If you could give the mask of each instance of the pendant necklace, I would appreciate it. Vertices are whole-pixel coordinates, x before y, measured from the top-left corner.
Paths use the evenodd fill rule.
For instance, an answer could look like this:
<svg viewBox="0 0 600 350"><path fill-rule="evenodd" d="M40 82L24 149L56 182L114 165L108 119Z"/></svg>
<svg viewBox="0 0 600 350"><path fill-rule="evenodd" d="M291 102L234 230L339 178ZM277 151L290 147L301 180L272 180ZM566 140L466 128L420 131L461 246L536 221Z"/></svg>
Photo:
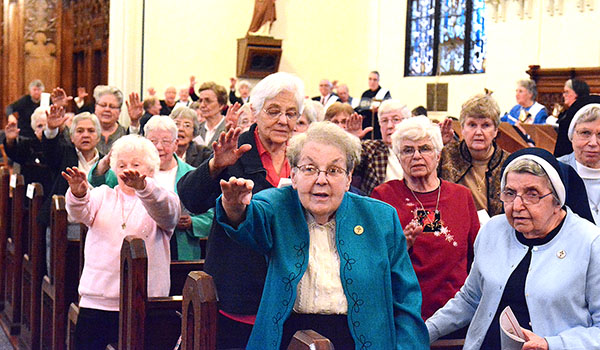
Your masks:
<svg viewBox="0 0 600 350"><path fill-rule="evenodd" d="M135 201L127 216L128 217L125 217L124 210L124 200L121 200L120 197L119 193L117 191L117 197L120 202L121 206L121 214L122 222L121 226L122 230L125 230L126 228L126 224L128 220L135 208L137 203L137 201Z"/></svg>
<svg viewBox="0 0 600 350"><path fill-rule="evenodd" d="M435 210L434 214L434 218L433 222L427 215L429 211L425 209L423 204L418 198L415 193L411 188L407 186L411 192L416 201L418 202L422 209L417 210L417 218L424 229L423 232L434 232L438 231L441 227L441 216L439 210L438 210L441 191L441 180L438 187L438 193L437 197ZM424 221L427 217L429 223L424 224Z"/></svg>

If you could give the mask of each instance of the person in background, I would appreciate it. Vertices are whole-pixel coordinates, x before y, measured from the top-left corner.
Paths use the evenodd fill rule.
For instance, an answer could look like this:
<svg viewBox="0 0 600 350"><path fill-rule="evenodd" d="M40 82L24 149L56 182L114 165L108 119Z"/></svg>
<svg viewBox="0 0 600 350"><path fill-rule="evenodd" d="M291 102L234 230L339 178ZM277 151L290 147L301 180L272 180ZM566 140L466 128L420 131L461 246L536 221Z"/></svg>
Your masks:
<svg viewBox="0 0 600 350"><path fill-rule="evenodd" d="M237 88L240 94L240 98L236 96L236 85L237 79L232 77L230 80L229 101L231 105L235 104L236 102L242 105L248 103L250 96L251 88L251 84L246 80L242 80L237 84Z"/></svg>
<svg viewBox="0 0 600 350"><path fill-rule="evenodd" d="M239 114L238 118L237 127L241 128L243 132L248 131L251 125L255 123L256 119L252 111L251 107L249 103L245 103L239 110Z"/></svg>
<svg viewBox="0 0 600 350"><path fill-rule="evenodd" d="M423 297L421 316L425 320L430 317L458 292L464 283L473 260L473 245L480 225L471 192L463 186L442 180L438 176L436 171L443 145L440 128L424 116L416 116L399 123L392 137L393 152L398 155L403 171L403 179L399 179L388 181L376 187L371 193L371 197L381 200L393 206L396 210L401 222L409 251L409 255L420 285ZM451 338L464 338L464 331L460 334L455 334Z"/></svg>
<svg viewBox="0 0 600 350"><path fill-rule="evenodd" d="M501 122L507 122L513 125L520 123L529 124L545 124L548 114L545 107L536 101L537 95L537 90L535 82L529 79L524 80L520 80L517 82L516 99L517 104L506 114L501 118Z"/></svg>
<svg viewBox="0 0 600 350"><path fill-rule="evenodd" d="M220 182L223 195L219 198L216 209L217 221L239 243L252 248L265 255L269 263L269 270L261 304L247 349L286 349L295 332L304 329L312 329L330 339L336 349L428 349L426 332L419 314L421 294L408 258L407 250L400 223L394 210L383 203L347 192L350 186L353 168L359 158L361 148L360 141L329 122L312 123L307 131L292 138L287 149L287 157L292 169L292 186L261 191L251 199L254 183L250 180L232 177Z"/></svg>
<svg viewBox="0 0 600 350"><path fill-rule="evenodd" d="M169 240L175 229L181 208L176 194L158 185L153 178L154 173L158 171L160 160L156 149L151 142L138 135L127 135L116 141L112 150L110 166L117 175L118 185L114 188L102 186L90 190L85 173L75 167L66 169L61 175L70 184L66 196L66 209L70 216L88 227L85 243L84 254L85 261L79 284L79 315L75 331L75 349L98 350L105 349L106 345L118 342L119 316L119 304L120 254L123 238L127 235L134 235L143 239L148 253L148 297L164 297L169 295L170 285L170 263Z"/></svg>
<svg viewBox="0 0 600 350"><path fill-rule="evenodd" d="M222 193L218 182L222 179L227 180L232 176L249 179L254 182L253 193L288 182L291 169L286 157L286 148L297 121L302 112L304 96L304 85L298 77L284 72L268 75L254 87L250 100L257 122L251 126L249 131L241 134L241 129L233 128L221 135L214 147L214 157L182 177L178 183L178 192L184 206L193 213L202 213L215 206L215 200ZM219 297L219 309L217 330L217 349L245 348L258 310L267 271L267 263L263 255L233 241L225 232L222 227L213 223L211 232L208 238L205 271L213 277Z"/></svg>
<svg viewBox="0 0 600 350"><path fill-rule="evenodd" d="M503 212L503 207L499 195L502 164L510 154L503 150L496 144L495 140L500 122L500 109L496 101L491 95L479 94L468 99L462 106L459 120L461 124L463 141L457 142L449 142L442 151L438 169L438 176L447 181L460 184L470 189L474 199L477 210L485 210L490 217Z"/></svg>
<svg viewBox="0 0 600 350"><path fill-rule="evenodd" d="M152 117L156 115L160 115L161 109L161 105L158 97L154 96L150 96L143 100L143 104L144 113L140 120L140 135L143 135L143 131L146 124Z"/></svg>
<svg viewBox="0 0 600 350"><path fill-rule="evenodd" d="M196 113L188 107L179 107L174 109L170 116L174 121L178 129L177 136L177 148L176 153L179 158L195 168L199 166L212 155L212 148L200 145L194 142L193 139L198 133L198 125L196 119Z"/></svg>
<svg viewBox="0 0 600 350"><path fill-rule="evenodd" d="M457 329L468 326L463 349L501 349L499 318L505 307L510 306L526 337L522 348L527 350L582 349L600 349L600 294L597 287L600 282L600 228L573 213L566 204L566 190L558 163L554 156L545 150L530 148L508 158L502 175L500 192L506 215L497 215L481 228L476 239L474 262L463 287L447 304L426 321L431 342Z"/></svg>
<svg viewBox="0 0 600 350"><path fill-rule="evenodd" d="M199 89L199 94L200 112L205 120L199 127L199 137L194 139L195 142L210 147L219 137L222 132L225 131L226 125L225 117L222 115L222 111L227 102L227 93L224 87L216 84L213 82L206 82L201 85Z"/></svg>
<svg viewBox="0 0 600 350"><path fill-rule="evenodd" d="M44 90L44 84L38 79L31 81L28 87L30 93L23 96L16 101L13 102L6 107L6 116L16 113L17 114L18 128L20 131L20 136L31 138L35 137L34 135L34 131L31 127L31 116L36 108L40 107L41 96Z"/></svg>
<svg viewBox="0 0 600 350"><path fill-rule="evenodd" d="M324 113L323 107L320 102L312 100L308 98L304 100L304 105L302 114L298 120L294 129L293 135L306 132L310 124L319 120L319 114Z"/></svg>
<svg viewBox="0 0 600 350"><path fill-rule="evenodd" d="M348 122L351 116L354 112L350 105L339 102L335 102L328 107L325 111L324 121L329 121L347 131Z"/></svg>
<svg viewBox="0 0 600 350"><path fill-rule="evenodd" d="M354 110L358 105L360 101L359 100L354 98L349 94L349 89L346 83L341 83L337 85L336 90L337 94L339 98L339 102L344 103L351 105Z"/></svg>
<svg viewBox="0 0 600 350"><path fill-rule="evenodd" d="M353 185L368 195L377 186L387 181L395 179L402 179L403 175L403 171L399 159L392 149L392 136L399 124L404 120L410 117L410 113L407 107L398 100L391 99L383 102L379 108L378 115L379 113L378 121L382 135L382 139L378 140L362 140L362 147L361 160L356 168L353 177Z"/></svg>
<svg viewBox="0 0 600 350"><path fill-rule="evenodd" d="M164 100L160 100L161 109L159 114L162 115L169 115L175 107L177 95L177 90L174 86L170 86L165 89L164 96L165 96Z"/></svg>
<svg viewBox="0 0 600 350"><path fill-rule="evenodd" d="M333 104L339 100L339 97L332 91L333 87L332 83L326 79L322 79L319 84L320 96L316 96L311 99L315 101L319 101L323 105L325 110L326 110Z"/></svg>
<svg viewBox="0 0 600 350"><path fill-rule="evenodd" d="M378 108L382 101L392 98L388 89L381 87L379 83L380 79L379 72L375 71L369 72L368 83L369 88L362 94L359 106L355 109L359 114L363 116L363 129L370 127L374 128L371 139L381 139L381 133L377 119Z"/></svg>
<svg viewBox="0 0 600 350"><path fill-rule="evenodd" d="M186 87L182 87L184 88L180 88L178 94L179 98L175 105L176 106L172 109L176 109L179 107L189 107L192 103L193 102L190 97L188 88Z"/></svg>
<svg viewBox="0 0 600 350"><path fill-rule="evenodd" d="M426 116L428 115L427 110L426 108L422 106L417 106L419 107L415 107L411 112L412 117L413 116L417 116L422 115Z"/></svg>

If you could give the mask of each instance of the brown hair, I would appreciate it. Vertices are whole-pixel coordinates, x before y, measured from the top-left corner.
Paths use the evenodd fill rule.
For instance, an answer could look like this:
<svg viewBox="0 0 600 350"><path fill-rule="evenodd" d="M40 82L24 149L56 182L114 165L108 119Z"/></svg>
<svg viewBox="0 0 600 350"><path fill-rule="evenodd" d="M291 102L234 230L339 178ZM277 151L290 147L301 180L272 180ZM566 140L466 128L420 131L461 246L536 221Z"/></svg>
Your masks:
<svg viewBox="0 0 600 350"><path fill-rule="evenodd" d="M337 102L335 102L328 108L325 114L324 120L329 121L338 114L340 113L344 113L348 114L348 116L352 115L354 111L350 105L345 103Z"/></svg>
<svg viewBox="0 0 600 350"><path fill-rule="evenodd" d="M227 104L227 91L223 86L219 85L214 82L210 81L212 82L204 82L200 87L198 91L201 92L205 90L212 90L215 94L217 98L218 103L223 106Z"/></svg>

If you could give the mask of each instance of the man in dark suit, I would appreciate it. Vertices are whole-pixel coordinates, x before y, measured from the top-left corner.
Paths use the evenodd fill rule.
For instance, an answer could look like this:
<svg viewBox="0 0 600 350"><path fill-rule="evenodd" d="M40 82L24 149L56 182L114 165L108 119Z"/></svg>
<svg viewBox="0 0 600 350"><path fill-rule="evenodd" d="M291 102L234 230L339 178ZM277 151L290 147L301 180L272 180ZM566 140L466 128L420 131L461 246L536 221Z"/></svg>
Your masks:
<svg viewBox="0 0 600 350"><path fill-rule="evenodd" d="M328 79L324 79L320 81L319 86L320 96L316 96L311 99L317 101L319 101L324 107L325 112L329 106L336 102L340 98L336 94L332 92L333 85Z"/></svg>
<svg viewBox="0 0 600 350"><path fill-rule="evenodd" d="M229 101L233 106L236 102L243 105L249 101L250 94L251 88L250 83L246 80L241 80L237 86L240 94L240 98L236 96L236 85L237 79L232 77L230 79L230 83Z"/></svg>

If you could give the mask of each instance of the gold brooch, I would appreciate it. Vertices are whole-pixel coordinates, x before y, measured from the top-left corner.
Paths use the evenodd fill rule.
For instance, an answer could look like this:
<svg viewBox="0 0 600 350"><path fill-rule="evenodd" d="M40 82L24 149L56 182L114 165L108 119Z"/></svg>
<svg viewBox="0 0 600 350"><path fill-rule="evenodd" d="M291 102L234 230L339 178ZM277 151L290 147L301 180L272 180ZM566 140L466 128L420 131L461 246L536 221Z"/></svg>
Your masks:
<svg viewBox="0 0 600 350"><path fill-rule="evenodd" d="M360 225L358 225L354 227L354 232L356 235L360 235L364 232L364 228Z"/></svg>

